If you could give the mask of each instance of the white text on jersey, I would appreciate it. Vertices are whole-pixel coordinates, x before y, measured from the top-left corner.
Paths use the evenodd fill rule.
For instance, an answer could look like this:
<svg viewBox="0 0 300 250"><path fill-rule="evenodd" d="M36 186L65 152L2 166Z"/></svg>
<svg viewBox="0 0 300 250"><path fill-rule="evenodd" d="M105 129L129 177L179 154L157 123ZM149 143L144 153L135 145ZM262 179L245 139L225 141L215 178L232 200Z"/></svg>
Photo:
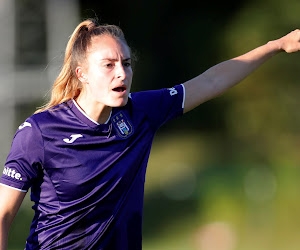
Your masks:
<svg viewBox="0 0 300 250"><path fill-rule="evenodd" d="M172 96L177 94L178 93L176 89L174 87L172 88L168 88L169 92L170 90L170 95Z"/></svg>
<svg viewBox="0 0 300 250"><path fill-rule="evenodd" d="M15 170L8 167L5 167L3 171L3 174L9 177L13 178L17 180L22 180L22 178L21 174L15 171Z"/></svg>

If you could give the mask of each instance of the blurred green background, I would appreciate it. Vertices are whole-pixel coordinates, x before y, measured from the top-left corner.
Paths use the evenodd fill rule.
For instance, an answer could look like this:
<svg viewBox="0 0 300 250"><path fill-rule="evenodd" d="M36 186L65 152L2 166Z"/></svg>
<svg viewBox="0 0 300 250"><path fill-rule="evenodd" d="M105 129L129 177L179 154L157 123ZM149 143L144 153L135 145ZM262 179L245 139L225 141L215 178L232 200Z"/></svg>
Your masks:
<svg viewBox="0 0 300 250"><path fill-rule="evenodd" d="M300 54L287 54L281 53L264 65L240 84L222 96L208 102L161 128L155 139L147 171L144 204L143 249L149 250L300 250L300 228L299 172L300 155L297 150L300 143L299 88ZM129 44L138 57L134 70L133 91L171 87L196 76L215 64L246 52L269 41L280 37L300 26L300 0L282 0L198 1L145 0L123 1L84 1L79 1L80 20L97 16L101 23L112 23L122 26ZM31 205L28 194L12 226L9 238L9 249L23 249L32 217ZM43 96L38 100L16 108L15 128L39 106L44 102ZM45 1L36 1L35 6L38 13L46 8ZM31 1L16 0L15 4L25 5Z"/></svg>

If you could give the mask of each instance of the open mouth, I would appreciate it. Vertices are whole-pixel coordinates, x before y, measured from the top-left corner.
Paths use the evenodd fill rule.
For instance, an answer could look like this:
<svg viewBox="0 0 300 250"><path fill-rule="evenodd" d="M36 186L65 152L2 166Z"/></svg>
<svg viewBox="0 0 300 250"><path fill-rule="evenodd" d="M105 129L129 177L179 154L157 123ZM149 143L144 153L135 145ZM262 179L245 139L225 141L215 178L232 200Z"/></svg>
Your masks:
<svg viewBox="0 0 300 250"><path fill-rule="evenodd" d="M117 87L111 90L118 92L122 92L126 91L126 87L124 86L120 87Z"/></svg>

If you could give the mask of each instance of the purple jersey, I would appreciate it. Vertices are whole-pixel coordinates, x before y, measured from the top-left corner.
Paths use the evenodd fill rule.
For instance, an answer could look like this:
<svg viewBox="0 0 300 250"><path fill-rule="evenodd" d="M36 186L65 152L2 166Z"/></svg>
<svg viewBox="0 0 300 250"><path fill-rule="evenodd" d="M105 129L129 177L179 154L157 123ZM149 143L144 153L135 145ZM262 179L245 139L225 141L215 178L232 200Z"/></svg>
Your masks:
<svg viewBox="0 0 300 250"><path fill-rule="evenodd" d="M74 100L63 103L52 109L32 116L25 121L19 128L14 138L1 179L1 184L26 192L31 186L31 198L34 203L35 214L31 225L30 234L26 243L26 249L142 249L142 218L145 172L154 135L158 128L167 121L183 113L184 93L184 85L178 85L173 88L132 93L125 107L113 108L110 118L105 124L98 124L90 119L78 106Z"/></svg>

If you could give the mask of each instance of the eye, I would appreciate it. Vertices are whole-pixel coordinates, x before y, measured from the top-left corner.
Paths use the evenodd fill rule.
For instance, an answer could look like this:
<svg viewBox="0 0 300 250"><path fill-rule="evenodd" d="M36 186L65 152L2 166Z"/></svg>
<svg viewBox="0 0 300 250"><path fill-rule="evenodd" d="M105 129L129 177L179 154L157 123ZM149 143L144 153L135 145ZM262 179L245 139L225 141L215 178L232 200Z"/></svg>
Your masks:
<svg viewBox="0 0 300 250"><path fill-rule="evenodd" d="M129 62L124 62L123 65L125 67L130 67L131 65L131 63Z"/></svg>
<svg viewBox="0 0 300 250"><path fill-rule="evenodd" d="M108 63L104 65L106 66L104 67L109 68L111 68L115 65L112 63Z"/></svg>

